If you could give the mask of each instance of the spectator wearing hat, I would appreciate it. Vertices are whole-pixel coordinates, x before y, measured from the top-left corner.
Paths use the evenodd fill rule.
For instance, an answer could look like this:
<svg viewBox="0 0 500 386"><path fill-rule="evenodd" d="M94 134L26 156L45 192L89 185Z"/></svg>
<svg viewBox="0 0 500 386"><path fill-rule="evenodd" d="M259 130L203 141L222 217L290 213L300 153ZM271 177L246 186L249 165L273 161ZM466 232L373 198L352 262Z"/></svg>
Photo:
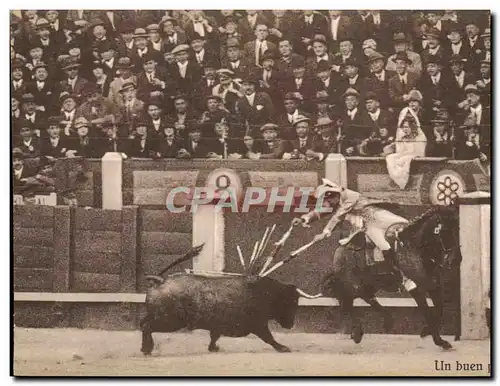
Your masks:
<svg viewBox="0 0 500 386"><path fill-rule="evenodd" d="M109 90L108 99L117 106L121 106L123 104L123 100L122 95L120 91L122 87L125 82L131 82L137 85L137 80L136 76L132 72L133 67L132 60L128 57L122 57L117 60L116 69L120 76L114 78L110 83Z"/></svg>
<svg viewBox="0 0 500 386"><path fill-rule="evenodd" d="M175 56L176 64L174 65L171 73L172 77L174 90L179 93L187 94L191 94L199 84L202 76L202 70L199 64L189 58L190 45L184 44L183 45L179 45L172 50L172 54Z"/></svg>
<svg viewBox="0 0 500 386"><path fill-rule="evenodd" d="M315 74L310 74L306 72L305 63L304 59L301 59L292 64L292 76L286 77L282 87L285 92L300 93L303 98L303 107L306 111L310 112L314 111L314 105L311 101L315 92Z"/></svg>
<svg viewBox="0 0 500 386"><path fill-rule="evenodd" d="M438 113L436 117L430 121L432 127L432 135L428 137L429 141L426 148L426 156L431 157L444 157L453 158L453 152L454 139L450 127L450 122L448 114L440 114Z"/></svg>
<svg viewBox="0 0 500 386"><path fill-rule="evenodd" d="M352 21L352 33L350 37L360 43L364 42L364 41L374 37L374 24L373 17L370 11L366 10L358 10L356 14L355 13L351 19Z"/></svg>
<svg viewBox="0 0 500 386"><path fill-rule="evenodd" d="M216 71L219 81L212 89L212 94L221 97L225 107L231 114L235 114L236 103L239 98L243 96L240 90L241 88L239 84L234 81L235 73L231 70L223 68Z"/></svg>
<svg viewBox="0 0 500 386"><path fill-rule="evenodd" d="M322 161L325 155L321 152L317 152L315 139L311 129L312 124L310 118L300 115L295 118L293 125L295 133L295 138L288 141L287 151L283 154L283 159L305 159L310 160L315 159Z"/></svg>
<svg viewBox="0 0 500 386"><path fill-rule="evenodd" d="M381 107L379 95L374 91L367 91L364 97L365 109L362 113L362 125L370 129L371 134L375 133L378 136L380 136L380 129L384 127L387 131L389 136L394 136L393 128L395 124L393 116L385 109Z"/></svg>
<svg viewBox="0 0 500 386"><path fill-rule="evenodd" d="M338 112L336 107L337 105L331 103L331 99L326 91L318 91L312 99L312 103L314 107L313 112L313 117L317 120L323 117L327 117L331 120L338 120Z"/></svg>
<svg viewBox="0 0 500 386"><path fill-rule="evenodd" d="M481 92L482 96L482 100L485 106L491 106L491 63L489 59L485 59L480 61L480 68L479 75L478 79L471 84L475 84Z"/></svg>
<svg viewBox="0 0 500 386"><path fill-rule="evenodd" d="M117 50L120 57L132 57L135 46L134 43L134 35L135 27L130 20L125 19L121 24L118 30L119 34L118 37Z"/></svg>
<svg viewBox="0 0 500 386"><path fill-rule="evenodd" d="M417 86L419 78L415 73L411 73L407 71L407 67L412 63L406 52L399 52L394 59L396 70L396 75L389 80L389 94L392 104L396 110L405 106L409 99L409 92Z"/></svg>
<svg viewBox="0 0 500 386"><path fill-rule="evenodd" d="M122 136L118 133L118 128L112 116L108 116L103 118L101 122L103 132L103 136L96 147L95 154L97 157L101 158L108 152L116 152L123 153L127 154L130 148L130 138Z"/></svg>
<svg viewBox="0 0 500 386"><path fill-rule="evenodd" d="M478 24L475 20L470 20L465 23L466 40L465 42L469 49L472 55L479 55L485 49L484 45L484 41L480 37L480 30Z"/></svg>
<svg viewBox="0 0 500 386"><path fill-rule="evenodd" d="M132 131L136 121L140 116L143 112L144 108L144 102L140 99L138 99L137 88L134 82L129 80L122 84L120 91L122 103L118 107L120 110L120 114L123 118L123 131L120 130L120 136L128 135Z"/></svg>
<svg viewBox="0 0 500 386"><path fill-rule="evenodd" d="M384 109L390 108L391 103L389 93L389 80L397 73L385 69L385 58L382 54L375 52L368 58L369 76L365 80L364 86L366 91L373 91L378 95L378 99Z"/></svg>
<svg viewBox="0 0 500 386"><path fill-rule="evenodd" d="M76 134L75 129L75 125L77 102L78 99L76 95L64 92L60 96L58 105L62 107L61 108L59 118L60 123L63 127L64 135L68 137L74 137Z"/></svg>
<svg viewBox="0 0 500 386"><path fill-rule="evenodd" d="M480 53L474 52L474 57L473 59L474 63L479 63L484 60L491 62L491 32L490 28L486 28L482 34L479 36L481 37L483 42L484 48Z"/></svg>
<svg viewBox="0 0 500 386"><path fill-rule="evenodd" d="M94 83L99 89L102 96L108 99L109 95L110 84L113 77L112 75L109 75L109 69L106 64L96 61L92 66L92 73L93 77L91 79L92 83Z"/></svg>
<svg viewBox="0 0 500 386"><path fill-rule="evenodd" d="M335 63L335 58L333 54L328 54L328 47L326 39L324 35L318 35L310 41L311 47L311 52L308 56L306 60L306 67L307 71L311 74L315 73L317 69L319 64L325 62L331 67Z"/></svg>
<svg viewBox="0 0 500 386"><path fill-rule="evenodd" d="M302 116L307 116L308 114L304 111L299 108L302 103L303 97L300 93L296 92L287 92L284 96L284 108L285 112L279 116L276 121L280 131L280 138L287 140L295 139L296 135L293 124L297 117Z"/></svg>
<svg viewBox="0 0 500 386"><path fill-rule="evenodd" d="M151 132L148 128L148 120L141 118L136 121L133 129L131 134L128 139L128 147L126 151L127 156L131 157L140 158L153 158L156 156L158 141L161 138L155 137L150 137Z"/></svg>
<svg viewBox="0 0 500 386"><path fill-rule="evenodd" d="M484 106L481 100L481 93L476 85L470 84L465 86L465 91L466 99L458 105L460 109L463 109L464 114L469 117L472 116L476 119L476 125L480 127L480 130L491 131L491 112L490 107Z"/></svg>
<svg viewBox="0 0 500 386"><path fill-rule="evenodd" d="M160 32L160 28L159 24L154 23L146 26L146 30L149 36L148 35L149 42L151 46L152 49L163 54L164 45L164 41L162 36Z"/></svg>
<svg viewBox="0 0 500 386"><path fill-rule="evenodd" d="M22 114L20 106L21 106L21 99L19 95L14 93L11 96L11 119L13 131L12 130L12 135L17 136L17 124L20 119L22 119Z"/></svg>
<svg viewBox="0 0 500 386"><path fill-rule="evenodd" d="M321 61L316 67L316 78L313 91L315 94L319 91L325 91L330 98L330 102L334 104L339 104L337 99L340 93L338 89L343 84L339 84L339 78L336 74L332 72L329 64L325 61Z"/></svg>
<svg viewBox="0 0 500 386"><path fill-rule="evenodd" d="M312 48L311 47L316 35L326 36L328 32L328 27L326 18L318 12L311 10L303 10L297 17L294 23L295 40L294 45L297 53L302 56L307 57Z"/></svg>
<svg viewBox="0 0 500 386"><path fill-rule="evenodd" d="M84 117L80 117L75 120L74 127L76 134L70 138L67 139L67 148L66 157L73 157L77 156L85 158L93 158L98 156L100 141L94 133L90 134L91 123Z"/></svg>
<svg viewBox="0 0 500 386"><path fill-rule="evenodd" d="M326 116L320 116L316 122L315 127L317 134L314 147L316 152L323 153L323 160L329 153L338 153L339 150L338 145L338 139L339 129L336 123L330 117Z"/></svg>
<svg viewBox="0 0 500 386"><path fill-rule="evenodd" d="M443 107L449 108L453 106L453 101L449 99L450 92L453 87L453 80L448 72L442 71L443 67L443 60L441 56L428 55L423 57L426 65L426 73L423 74L419 82L418 90L422 90L424 107L428 112L436 111Z"/></svg>
<svg viewBox="0 0 500 386"><path fill-rule="evenodd" d="M19 59L14 59L11 63L11 88L12 92L17 93L15 94L21 95L26 93L27 83L25 78L27 78L27 74L25 74L25 62Z"/></svg>
<svg viewBox="0 0 500 386"><path fill-rule="evenodd" d="M478 159L483 163L491 162L491 136L489 132L482 131L480 127L477 124L476 116L472 115L466 117L464 124L460 126L455 146L455 158L459 160L469 160Z"/></svg>
<svg viewBox="0 0 500 386"><path fill-rule="evenodd" d="M361 68L361 64L353 56L345 62L342 67L342 76L338 86L338 90L341 94L349 88L356 89L360 94L365 92L366 87L366 83L365 79L360 72Z"/></svg>
<svg viewBox="0 0 500 386"><path fill-rule="evenodd" d="M260 131L262 140L258 140L255 147L255 152L250 152L246 154L251 159L282 159L284 154L287 149L287 142L279 138L279 129L277 125L271 123L267 123L260 127Z"/></svg>
<svg viewBox="0 0 500 386"><path fill-rule="evenodd" d="M12 151L12 169L13 193L18 194L25 188L27 177L33 177L36 173L36 169L32 166L27 165L25 162L25 155L23 151L19 148L14 148Z"/></svg>
<svg viewBox="0 0 500 386"><path fill-rule="evenodd" d="M22 112L23 110L22 118L28 121L32 124L33 130L35 130L37 136L40 136L39 128L43 126L46 121L46 114L38 109L36 103L34 95L30 93L27 93L22 95L21 99L22 103Z"/></svg>
<svg viewBox="0 0 500 386"><path fill-rule="evenodd" d="M269 31L267 25L263 24L256 24L254 31L256 39L250 41L244 45L244 56L248 58L248 63L251 68L261 68L264 55L267 52L273 53L275 55L277 51L277 48L275 44L268 40Z"/></svg>
<svg viewBox="0 0 500 386"><path fill-rule="evenodd" d="M206 51L205 46L206 41L203 37L196 36L190 41L191 50L192 48L194 58L196 62L199 66L203 68L207 64L213 65L214 70L219 67L219 59L216 54L216 50L211 49Z"/></svg>
<svg viewBox="0 0 500 386"><path fill-rule="evenodd" d="M470 49L467 44L463 40L463 27L455 23L451 28L447 37L447 42L443 44L444 51L444 55L447 59L454 55L466 59L470 59L471 53Z"/></svg>
<svg viewBox="0 0 500 386"><path fill-rule="evenodd" d="M172 98L173 104L173 111L168 116L168 122L171 122L176 131L175 133L177 140L187 140L188 136L189 129L198 121L198 115L190 105L189 100L187 96L183 94L177 94Z"/></svg>
<svg viewBox="0 0 500 386"><path fill-rule="evenodd" d="M144 28L136 28L134 31L134 48L131 54L131 58L134 64L135 68L134 73L138 73L142 71L145 58L152 58L158 63L162 62L163 58L160 52L153 50L151 44L149 40L149 35Z"/></svg>
<svg viewBox="0 0 500 386"><path fill-rule="evenodd" d="M174 17L166 16L161 19L160 25L160 33L162 34L164 47L163 48L163 52L171 52L176 46L187 43L187 37L185 31L178 25L177 21Z"/></svg>
<svg viewBox="0 0 500 386"><path fill-rule="evenodd" d="M83 116L92 123L107 116L111 115L118 118L119 114L118 108L107 99L103 97L99 87L93 83L88 82L82 92L85 101L77 108L76 115L78 117Z"/></svg>
<svg viewBox="0 0 500 386"><path fill-rule="evenodd" d="M118 38L121 30L122 25L127 19L127 11L102 10L98 10L95 14L94 18L99 18L104 24L105 28L113 38Z"/></svg>
<svg viewBox="0 0 500 386"><path fill-rule="evenodd" d="M244 152L245 152L242 138L234 134L236 134L224 119L223 121L216 123L214 129L215 137L207 139L207 143L209 151L207 154L207 158L218 159L238 159L242 158Z"/></svg>
<svg viewBox="0 0 500 386"><path fill-rule="evenodd" d="M453 80L449 90L450 92L448 98L453 99L453 103L454 104L450 103L450 107L456 108L458 103L465 99L465 86L469 84L475 84L475 78L472 74L468 73L464 70L467 62L467 59L458 55L452 54L448 63L451 69L451 73Z"/></svg>
<svg viewBox="0 0 500 386"><path fill-rule="evenodd" d="M227 47L226 58L221 61L222 68L227 68L235 73L235 78L241 78L245 76L249 73L251 67L249 63L253 58L246 58L244 57L238 40L234 38L230 38L227 42Z"/></svg>
<svg viewBox="0 0 500 386"><path fill-rule="evenodd" d="M428 27L440 33L440 40L444 41L445 37L450 31L454 23L448 20L442 20L444 13L443 11L435 10L430 10L426 12L426 19Z"/></svg>
<svg viewBox="0 0 500 386"><path fill-rule="evenodd" d="M42 46L41 42L32 42L29 46L28 52L29 56L25 66L31 73L36 66L44 63L52 66L52 60L51 56Z"/></svg>
<svg viewBox="0 0 500 386"><path fill-rule="evenodd" d="M61 134L61 124L60 117L56 116L48 117L47 136L40 140L40 151L41 155L55 158L59 158L64 157L68 149L67 144L67 138Z"/></svg>
<svg viewBox="0 0 500 386"><path fill-rule="evenodd" d="M255 29L257 25L269 25L269 20L265 17L261 11L257 10L246 10L246 15L239 20L238 25L238 30L241 35L241 40L243 44L249 42L255 38Z"/></svg>
<svg viewBox="0 0 500 386"><path fill-rule="evenodd" d="M293 23L293 17L289 11L283 10L272 10L268 16L269 22L268 26L270 27L270 39L273 43L278 44L280 39L282 39L287 36L292 36L294 28Z"/></svg>
<svg viewBox="0 0 500 386"><path fill-rule="evenodd" d="M163 126L163 134L156 144L156 153L155 158L176 158L179 152L183 146L184 141L176 138L175 132L175 128L170 125Z"/></svg>
<svg viewBox="0 0 500 386"><path fill-rule="evenodd" d="M345 107L343 108L341 113L342 127L342 131L341 133L342 137L341 144L342 154L349 156L357 155L357 149L362 140L370 136L370 128L363 126L363 112L359 105L360 99L360 95L358 91L352 88L348 88L342 95Z"/></svg>
<svg viewBox="0 0 500 386"><path fill-rule="evenodd" d="M254 75L248 75L242 82L242 91L243 95L236 103L235 109L239 117L241 117L246 128L246 133L250 133L251 137L258 138L260 134L257 132L259 125L268 122L274 118L274 112L275 110L273 102L267 93L260 91L256 91L258 80Z"/></svg>
<svg viewBox="0 0 500 386"><path fill-rule="evenodd" d="M239 45L239 43L243 38L241 34L238 29L238 21L236 17L232 15L225 17L219 28L220 35L218 39L220 47L220 57L221 61L225 61L227 58L227 49L230 42L237 41Z"/></svg>
<svg viewBox="0 0 500 386"><path fill-rule="evenodd" d="M258 90L266 92L271 98L274 101L282 100L283 96L281 86L285 78L285 76L281 73L275 69L275 65L276 57L274 52L266 51L262 56L262 68L255 71L257 72L256 76L259 80ZM276 107L277 110L282 110L282 105Z"/></svg>
<svg viewBox="0 0 500 386"><path fill-rule="evenodd" d="M163 96L168 95L168 89L171 85L172 82L168 80L168 75L166 70L159 64L157 56L152 52L148 53L142 57L143 64L141 72L137 76L137 94L139 99L146 100L153 96Z"/></svg>
<svg viewBox="0 0 500 386"><path fill-rule="evenodd" d="M210 150L208 140L202 137L202 128L200 124L192 124L189 129L188 136L183 145L178 156L180 158L206 158L206 157Z"/></svg>
<svg viewBox="0 0 500 386"><path fill-rule="evenodd" d="M335 71L341 73L343 69L344 64L350 60L357 60L359 63L360 61L359 57L354 53L354 47L353 43L351 39L343 39L340 43L339 47L339 51L340 52L336 53L332 68Z"/></svg>
<svg viewBox="0 0 500 386"><path fill-rule="evenodd" d="M25 119L21 119L18 124L19 130L19 140L13 145L19 148L24 154L26 158L37 158L40 154L40 142L39 138L35 134L34 129L34 125L29 121Z"/></svg>
<svg viewBox="0 0 500 386"><path fill-rule="evenodd" d="M351 18L339 10L328 10L327 29L327 41L329 42L329 46L330 52L338 52L341 42L354 36L354 31L355 27Z"/></svg>
<svg viewBox="0 0 500 386"><path fill-rule="evenodd" d="M43 49L44 55L53 60L55 59L55 54L57 50L58 43L55 39L51 38L50 24L47 19L43 18L39 18L36 22L35 28L36 36L32 41L31 39L32 44L40 45Z"/></svg>
<svg viewBox="0 0 500 386"><path fill-rule="evenodd" d="M60 83L60 88L61 92L64 91L81 96L84 89L89 82L88 80L79 75L79 70L82 64L72 59L67 59L64 63L62 69L66 75Z"/></svg>
<svg viewBox="0 0 500 386"><path fill-rule="evenodd" d="M202 114L200 120L202 130L202 134L203 138L213 138L215 135L214 129L216 123L223 121L228 122L228 120L231 120L230 113L224 107L223 103L222 98L216 95L208 95L204 100L205 109Z"/></svg>
<svg viewBox="0 0 500 386"><path fill-rule="evenodd" d="M50 36L57 44L61 44L65 41L65 37L62 26L62 20L60 16L59 11L55 10L49 10L45 12L45 17L50 25Z"/></svg>
<svg viewBox="0 0 500 386"><path fill-rule="evenodd" d="M104 66L103 68L111 81L115 77L116 73L117 55L116 49L115 49L114 45L109 42L104 42L98 46L99 53L99 57L98 61Z"/></svg>
<svg viewBox="0 0 500 386"><path fill-rule="evenodd" d="M396 72L396 64L395 60L399 52L405 52L409 60L407 67L408 72L416 74L419 79L422 72L422 63L421 58L419 54L410 50L409 47L407 35L403 32L397 32L393 34L393 45L395 53L388 58L386 66L386 70Z"/></svg>
<svg viewBox="0 0 500 386"><path fill-rule="evenodd" d="M446 54L445 49L441 44L445 40L440 32L434 29L431 29L424 33L424 38L427 43L426 48L422 51L421 56L424 63L426 62L426 58L433 57L437 57L444 58Z"/></svg>

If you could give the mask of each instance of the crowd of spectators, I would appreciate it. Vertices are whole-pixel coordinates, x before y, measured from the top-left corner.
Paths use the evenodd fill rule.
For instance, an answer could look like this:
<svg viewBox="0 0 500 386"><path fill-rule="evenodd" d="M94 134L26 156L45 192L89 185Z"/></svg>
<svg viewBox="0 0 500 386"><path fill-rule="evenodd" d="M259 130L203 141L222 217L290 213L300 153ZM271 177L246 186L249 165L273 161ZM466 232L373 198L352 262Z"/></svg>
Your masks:
<svg viewBox="0 0 500 386"><path fill-rule="evenodd" d="M11 14L11 118L15 178L22 179L22 164L26 159L43 156L42 168L60 157L96 158L110 151L121 152L130 158L302 159L322 161L327 153L342 153L347 156L382 156L398 151L397 141L419 141L419 155L490 161L491 39L489 11L287 11L283 10L263 11L183 11L27 10ZM397 138L397 130L404 127L402 136Z"/></svg>

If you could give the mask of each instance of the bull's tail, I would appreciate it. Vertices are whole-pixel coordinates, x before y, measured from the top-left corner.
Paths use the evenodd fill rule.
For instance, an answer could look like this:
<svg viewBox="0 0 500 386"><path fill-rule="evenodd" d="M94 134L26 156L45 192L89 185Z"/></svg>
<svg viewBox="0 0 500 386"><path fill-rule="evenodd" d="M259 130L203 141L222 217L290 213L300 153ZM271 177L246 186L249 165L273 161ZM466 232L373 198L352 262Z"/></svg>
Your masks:
<svg viewBox="0 0 500 386"><path fill-rule="evenodd" d="M183 262L191 259L199 255L204 246L204 243L200 245L195 247L194 247L182 257L176 260L170 264L159 273L156 275L147 275L145 280L150 280L157 284L161 284L166 280L162 276L163 274L173 267Z"/></svg>

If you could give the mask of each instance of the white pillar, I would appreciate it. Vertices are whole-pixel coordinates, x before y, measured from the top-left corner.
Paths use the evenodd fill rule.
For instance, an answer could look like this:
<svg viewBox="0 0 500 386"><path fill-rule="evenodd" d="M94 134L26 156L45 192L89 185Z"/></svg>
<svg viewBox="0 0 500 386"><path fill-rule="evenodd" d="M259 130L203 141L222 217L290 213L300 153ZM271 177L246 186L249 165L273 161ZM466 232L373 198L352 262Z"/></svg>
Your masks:
<svg viewBox="0 0 500 386"><path fill-rule="evenodd" d="M460 241L462 260L460 272L461 324L461 335L463 339L486 339L489 334L486 321L485 311L489 304L488 292L490 288L490 217L491 213L490 200L490 194L485 192L473 192L460 197Z"/></svg>
<svg viewBox="0 0 500 386"><path fill-rule="evenodd" d="M325 178L326 178L336 183L342 187L347 188L347 162L345 158L342 154L338 153L333 153L328 155L325 161Z"/></svg>
<svg viewBox="0 0 500 386"><path fill-rule="evenodd" d="M223 271L225 266L224 255L224 241L225 221L223 211L214 205L199 205L193 215L193 247L205 243L204 247L201 253L193 259L193 269L205 271Z"/></svg>
<svg viewBox="0 0 500 386"><path fill-rule="evenodd" d="M123 205L122 200L122 165L123 159L121 153L108 152L103 157L101 162L102 172L102 208L104 209L121 210Z"/></svg>

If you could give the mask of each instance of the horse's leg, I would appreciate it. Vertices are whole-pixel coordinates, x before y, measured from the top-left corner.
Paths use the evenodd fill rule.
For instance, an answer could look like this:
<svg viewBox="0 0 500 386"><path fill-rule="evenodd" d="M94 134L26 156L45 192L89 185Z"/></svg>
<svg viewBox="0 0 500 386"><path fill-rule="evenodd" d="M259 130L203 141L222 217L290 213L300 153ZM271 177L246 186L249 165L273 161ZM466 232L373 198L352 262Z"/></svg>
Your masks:
<svg viewBox="0 0 500 386"><path fill-rule="evenodd" d="M383 316L384 320L384 329L386 333L390 331L394 325L394 321L391 313L379 303L373 293L366 293L361 296L363 300L367 303L376 311Z"/></svg>
<svg viewBox="0 0 500 386"><path fill-rule="evenodd" d="M441 327L441 323L442 319L444 306L442 293L441 288L434 288L428 291L429 295L433 302L434 306L432 310L434 312L436 324L436 327L439 331ZM427 323L422 330L420 336L423 338L431 334L431 329Z"/></svg>
<svg viewBox="0 0 500 386"><path fill-rule="evenodd" d="M428 306L426 299L426 294L417 287L409 292L416 302L423 315L431 333L434 343L444 349L451 349L452 345L447 341L442 339L439 333L437 323L432 311Z"/></svg>
<svg viewBox="0 0 500 386"><path fill-rule="evenodd" d="M341 302L341 306L342 310L345 315L349 315L349 317L351 324L351 338L357 345L361 341L364 333L362 329L362 326L354 306L353 303L355 298L354 291L348 291L351 293L346 293Z"/></svg>

